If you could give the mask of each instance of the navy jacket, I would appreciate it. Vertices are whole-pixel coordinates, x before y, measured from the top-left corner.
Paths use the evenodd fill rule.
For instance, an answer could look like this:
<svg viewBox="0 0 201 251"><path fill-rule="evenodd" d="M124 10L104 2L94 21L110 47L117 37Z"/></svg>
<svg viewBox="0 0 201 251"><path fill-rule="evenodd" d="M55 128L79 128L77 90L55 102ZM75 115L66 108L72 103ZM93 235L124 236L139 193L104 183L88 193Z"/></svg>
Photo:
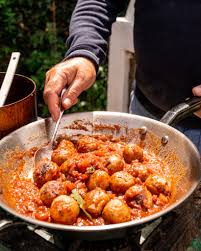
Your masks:
<svg viewBox="0 0 201 251"><path fill-rule="evenodd" d="M134 38L134 44L137 66L137 71L136 78L138 87L151 103L165 111L192 95L191 87L201 84L201 0L136 0L135 9ZM107 48L107 42L111 32L111 24L115 21L117 14L122 10L125 0L78 0L77 4L72 16L70 27L70 35L68 39L69 49L66 55L68 57L83 56L88 58L94 62L97 68L105 56Z"/></svg>

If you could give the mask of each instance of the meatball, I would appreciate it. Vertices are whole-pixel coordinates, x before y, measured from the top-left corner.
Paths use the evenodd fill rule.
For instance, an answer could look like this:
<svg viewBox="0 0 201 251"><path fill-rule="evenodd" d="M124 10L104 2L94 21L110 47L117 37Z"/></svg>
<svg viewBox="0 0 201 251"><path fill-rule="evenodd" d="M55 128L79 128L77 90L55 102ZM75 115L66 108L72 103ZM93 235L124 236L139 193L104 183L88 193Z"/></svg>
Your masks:
<svg viewBox="0 0 201 251"><path fill-rule="evenodd" d="M56 163L60 166L62 163L68 159L68 157L72 157L73 154L77 153L76 149L75 149L74 145L71 141L64 139L59 143L59 144L57 148L53 151L52 156L52 161Z"/></svg>
<svg viewBox="0 0 201 251"><path fill-rule="evenodd" d="M160 195L158 194L163 193L165 195L171 195L172 187L172 185L170 181L166 178L160 175L152 174L154 175L151 175L146 179L145 184L148 190L153 194Z"/></svg>
<svg viewBox="0 0 201 251"><path fill-rule="evenodd" d="M101 170L97 170L92 174L90 175L87 186L89 190L92 190L96 188L97 187L99 187L103 189L104 190L105 190L109 187L110 181L110 177L107 172Z"/></svg>
<svg viewBox="0 0 201 251"><path fill-rule="evenodd" d="M126 145L123 151L123 155L124 159L126 162L126 163L130 164L132 161L137 159L138 160L141 162L143 161L143 149L137 145L135 144L130 144Z"/></svg>
<svg viewBox="0 0 201 251"><path fill-rule="evenodd" d="M146 209L150 209L153 205L152 194L148 191L146 187L139 185L134 185L127 190L125 194L125 198L127 202L127 204L131 207L137 208L141 207Z"/></svg>
<svg viewBox="0 0 201 251"><path fill-rule="evenodd" d="M116 172L124 170L123 169L125 164L124 161L120 156L116 155L113 155L108 158L108 162L107 167L109 174L111 174L111 175Z"/></svg>
<svg viewBox="0 0 201 251"><path fill-rule="evenodd" d="M96 217L100 215L101 215L103 209L106 204L110 199L109 195L103 190L101 188L97 188L87 193L85 197L85 201L84 206L87 211L91 214Z"/></svg>
<svg viewBox="0 0 201 251"><path fill-rule="evenodd" d="M146 180L151 173L151 172L147 167L146 165L142 165L137 161L132 161L131 165L127 165L125 169L123 169L132 175L132 176L137 177L143 182Z"/></svg>
<svg viewBox="0 0 201 251"><path fill-rule="evenodd" d="M119 193L123 193L130 187L134 185L135 181L133 176L127 172L123 171L118 172L114 173L111 177L110 187L113 192Z"/></svg>
<svg viewBox="0 0 201 251"><path fill-rule="evenodd" d="M41 160L43 161L40 161L34 170L33 175L34 182L38 187L42 187L42 185L51 180L55 180L55 179L59 178L60 174L58 165L55 163L51 161L45 160Z"/></svg>
<svg viewBox="0 0 201 251"><path fill-rule="evenodd" d="M80 210L80 209L77 202L71 197L66 195L61 195L56 198L53 201L50 208L50 212L51 218L55 221L53 222L70 225L75 223L79 214Z"/></svg>
<svg viewBox="0 0 201 251"><path fill-rule="evenodd" d="M82 173L85 173L89 167L90 168L93 167L93 164L96 160L93 155L90 154L92 153L83 153L79 154L79 156L76 161L76 166L78 171Z"/></svg>
<svg viewBox="0 0 201 251"><path fill-rule="evenodd" d="M71 157L67 157L69 158L60 166L61 172L65 174L70 173L74 170L75 170L81 173L85 173L87 171L88 167L89 169L93 167L98 163L97 158L96 156L92 155L90 154L92 153L79 153L81 154L76 154Z"/></svg>
<svg viewBox="0 0 201 251"><path fill-rule="evenodd" d="M74 146L73 142L68 139L62 138L64 139L61 139L57 147L59 149L67 149L75 151L73 150L75 150L75 146Z"/></svg>
<svg viewBox="0 0 201 251"><path fill-rule="evenodd" d="M157 197L156 202L155 204L160 206L164 206L169 203L170 199L169 197L164 195L165 194L161 194Z"/></svg>
<svg viewBox="0 0 201 251"><path fill-rule="evenodd" d="M111 223L113 224L118 223L126 222L131 220L131 210L128 206L124 201L117 198L114 198L107 203L103 210L102 216L106 222Z"/></svg>
<svg viewBox="0 0 201 251"><path fill-rule="evenodd" d="M67 193L66 189L64 185L61 181L53 180L52 181L48 181L48 182L44 184L40 190L40 197L44 204L49 207L54 199L60 195L65 195Z"/></svg>
<svg viewBox="0 0 201 251"><path fill-rule="evenodd" d="M158 161L153 161L153 159L150 163L146 163L146 167L148 172L150 173L148 174L154 174L154 173L159 175L163 175L164 171L164 167L165 168L163 163Z"/></svg>
<svg viewBox="0 0 201 251"><path fill-rule="evenodd" d="M89 136L85 135L86 136L82 136L78 139L77 144L77 148L78 152L84 153L94 151L98 149L99 147L99 145L101 141Z"/></svg>
<svg viewBox="0 0 201 251"><path fill-rule="evenodd" d="M76 162L74 158L70 158L66 160L61 164L60 169L62 173L67 174L69 172L70 168L73 169L71 168L75 169L76 167Z"/></svg>

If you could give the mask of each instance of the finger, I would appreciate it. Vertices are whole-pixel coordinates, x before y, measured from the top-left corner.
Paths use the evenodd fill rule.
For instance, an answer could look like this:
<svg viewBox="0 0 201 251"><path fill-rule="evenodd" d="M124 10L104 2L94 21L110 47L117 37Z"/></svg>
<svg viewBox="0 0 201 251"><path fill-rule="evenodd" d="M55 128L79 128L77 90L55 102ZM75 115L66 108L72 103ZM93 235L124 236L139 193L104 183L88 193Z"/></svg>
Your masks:
<svg viewBox="0 0 201 251"><path fill-rule="evenodd" d="M50 113L53 120L56 121L58 120L60 113L60 100L57 94L56 93L53 93L49 94L47 102L48 108Z"/></svg>
<svg viewBox="0 0 201 251"><path fill-rule="evenodd" d="M196 111L198 112L194 112L194 113L197 117L201 118L201 110Z"/></svg>
<svg viewBox="0 0 201 251"><path fill-rule="evenodd" d="M201 85L197 85L199 86L194 87L192 90L193 95L196 96L201 96Z"/></svg>
<svg viewBox="0 0 201 251"><path fill-rule="evenodd" d="M69 109L76 101L79 95L91 85L84 78L75 76L76 77L71 84L68 89L64 94L62 100L62 104L65 109Z"/></svg>
<svg viewBox="0 0 201 251"><path fill-rule="evenodd" d="M77 98L75 101L74 99L74 103L73 101L72 105L73 107L76 103L77 105L78 100Z"/></svg>
<svg viewBox="0 0 201 251"><path fill-rule="evenodd" d="M61 92L65 86L68 82L68 79L67 74L66 74L59 69L52 69L46 76L45 85L44 94L44 98L46 98L46 94L51 90L52 90L58 94L59 96L61 93ZM48 96L47 97L48 99Z"/></svg>
<svg viewBox="0 0 201 251"><path fill-rule="evenodd" d="M62 100L62 106L64 109L68 109L74 105L78 102L78 98L72 99L73 98L68 98L68 96L67 98L68 94L65 94L69 92L68 91L65 93L64 93Z"/></svg>
<svg viewBox="0 0 201 251"><path fill-rule="evenodd" d="M45 84L44 93L44 98L45 102L48 106L48 108L50 112L53 119L54 120L56 121L58 119L60 110L60 95L62 90L67 83L67 79L63 76L59 74L57 73L50 76L51 77L47 76L47 80Z"/></svg>

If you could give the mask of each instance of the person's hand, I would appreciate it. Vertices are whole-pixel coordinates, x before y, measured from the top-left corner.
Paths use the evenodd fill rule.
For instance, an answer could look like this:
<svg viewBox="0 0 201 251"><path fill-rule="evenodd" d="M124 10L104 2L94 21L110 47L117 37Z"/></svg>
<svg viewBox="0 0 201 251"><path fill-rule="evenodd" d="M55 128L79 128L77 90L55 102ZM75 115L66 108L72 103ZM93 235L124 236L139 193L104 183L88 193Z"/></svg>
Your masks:
<svg viewBox="0 0 201 251"><path fill-rule="evenodd" d="M79 57L75 57L62 62L56 65L46 72L46 78L45 83L44 94L43 92L45 102L48 106L49 111L54 121L58 121L60 110L60 95L65 86L67 89L63 96L62 101L62 105L66 110L72 106L77 103L77 99L80 94L85 90L89 88L95 82L96 76L96 70L94 64L89 60L85 58Z"/></svg>
<svg viewBox="0 0 201 251"><path fill-rule="evenodd" d="M197 85L199 86L195 86L192 90L193 95L196 96L201 97L201 85ZM201 109L199 110L193 114L195 114L195 115L201 118Z"/></svg>

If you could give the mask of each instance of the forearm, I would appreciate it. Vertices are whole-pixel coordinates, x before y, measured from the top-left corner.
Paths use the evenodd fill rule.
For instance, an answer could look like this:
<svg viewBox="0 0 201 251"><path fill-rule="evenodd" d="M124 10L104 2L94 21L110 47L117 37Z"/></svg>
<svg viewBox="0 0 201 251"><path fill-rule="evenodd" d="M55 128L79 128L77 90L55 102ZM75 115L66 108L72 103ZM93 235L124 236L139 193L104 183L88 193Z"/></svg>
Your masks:
<svg viewBox="0 0 201 251"><path fill-rule="evenodd" d="M94 63L97 69L103 59L104 59L107 48L107 42L109 37L111 33L111 28L112 24L115 20L118 12L122 10L123 6L123 0L78 0L77 4L72 16L70 26L70 32L68 40L69 49L66 54L67 58L78 56L83 56L89 58Z"/></svg>

